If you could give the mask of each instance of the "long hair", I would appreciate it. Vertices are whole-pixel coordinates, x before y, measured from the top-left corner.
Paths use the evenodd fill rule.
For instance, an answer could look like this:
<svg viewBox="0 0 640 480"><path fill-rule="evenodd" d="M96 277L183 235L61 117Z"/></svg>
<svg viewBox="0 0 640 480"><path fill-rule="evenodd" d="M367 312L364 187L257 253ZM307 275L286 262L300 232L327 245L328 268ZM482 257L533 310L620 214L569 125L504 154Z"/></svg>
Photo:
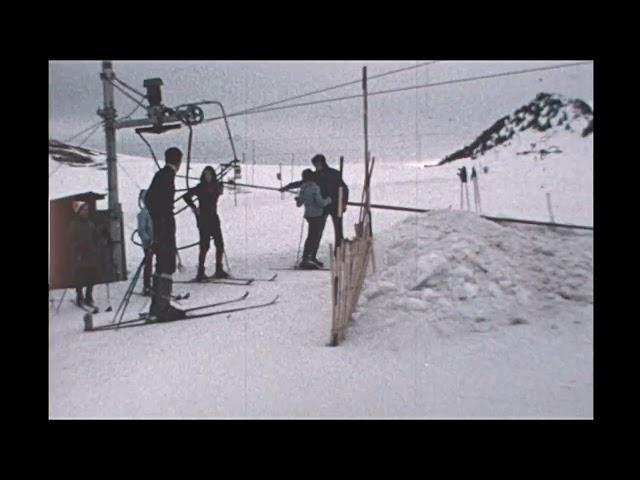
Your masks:
<svg viewBox="0 0 640 480"><path fill-rule="evenodd" d="M210 182L214 184L218 183L216 174L215 169L211 166L207 165L203 170L200 178L200 182L204 184L205 182L206 184L205 176L205 172L210 171L212 175L212 182Z"/></svg>

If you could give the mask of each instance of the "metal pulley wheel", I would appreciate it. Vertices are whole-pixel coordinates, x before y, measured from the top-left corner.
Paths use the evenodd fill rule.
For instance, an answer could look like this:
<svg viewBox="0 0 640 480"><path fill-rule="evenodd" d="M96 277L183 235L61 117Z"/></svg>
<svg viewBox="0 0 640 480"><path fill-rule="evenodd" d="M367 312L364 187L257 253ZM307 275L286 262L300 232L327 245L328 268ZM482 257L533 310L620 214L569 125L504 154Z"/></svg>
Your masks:
<svg viewBox="0 0 640 480"><path fill-rule="evenodd" d="M195 125L201 123L204 119L204 114L203 109L196 105L188 105L183 107L176 111L176 116L183 122L188 125Z"/></svg>

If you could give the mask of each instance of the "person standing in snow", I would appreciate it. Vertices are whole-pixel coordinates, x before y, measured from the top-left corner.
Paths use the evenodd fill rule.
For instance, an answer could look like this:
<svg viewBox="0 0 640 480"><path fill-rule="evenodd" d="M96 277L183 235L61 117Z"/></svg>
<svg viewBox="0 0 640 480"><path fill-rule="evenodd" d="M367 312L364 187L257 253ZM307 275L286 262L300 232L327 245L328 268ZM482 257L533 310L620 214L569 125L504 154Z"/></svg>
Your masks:
<svg viewBox="0 0 640 480"><path fill-rule="evenodd" d="M482 212L479 188L478 179L477 173L475 167L472 167L471 175L470 178L473 184L474 190L474 204L476 213L480 213Z"/></svg>
<svg viewBox="0 0 640 480"><path fill-rule="evenodd" d="M328 216L330 215L333 223L336 249L342 243L343 237L343 230L342 217L346 209L349 196L349 189L343 180L340 172L328 166L325 156L321 154L317 154L310 160L315 168L314 181L319 186L322 196L330 198L331 202L324 208L323 213L320 234L321 238L326 222ZM298 181L287 184L279 190L282 191L300 187L304 181ZM339 203L339 194L341 188L343 197ZM323 262L318 262L321 267ZM337 204L341 203L341 207Z"/></svg>
<svg viewBox="0 0 640 480"><path fill-rule="evenodd" d="M84 305L94 307L93 290L93 286L96 280L98 265L98 245L100 240L100 236L96 226L90 217L89 206L86 202L74 202L73 209L75 214L70 224L68 235L68 240L71 247L73 264L72 268L75 276L76 288L76 304L81 307ZM82 286L86 287L83 296Z"/></svg>
<svg viewBox="0 0 640 480"><path fill-rule="evenodd" d="M326 218L324 211L327 206L331 204L331 197L323 198L320 187L315 181L315 176L313 171L309 169L305 169L302 173L302 181L299 194L295 199L298 207L304 205L305 210L304 217L308 224L308 231L304 246L303 257L299 267L303 269L315 269L323 267L322 263L317 260L317 253L320 243L322 235L322 231Z"/></svg>
<svg viewBox="0 0 640 480"><path fill-rule="evenodd" d="M143 296L151 296L151 282L153 255L152 247L153 241L153 229L151 217L145 203L145 197L147 190L141 189L138 201L140 210L137 216L138 228L137 227L138 235L142 242L145 260L143 274Z"/></svg>
<svg viewBox="0 0 640 480"><path fill-rule="evenodd" d="M156 265L152 289L152 301L149 313L154 316L160 321L169 321L187 317L183 311L174 307L169 303L172 290L172 276L176 269L176 226L173 210L175 190L175 176L180 167L183 155L180 149L173 147L165 150L165 166L155 174L145 196L145 203L151 216L153 227L153 252L156 257Z"/></svg>
<svg viewBox="0 0 640 480"><path fill-rule="evenodd" d="M215 264L215 272L212 278L229 278L229 274L223 270L224 243L220 220L217 210L218 199L223 193L223 184L218 181L215 171L212 166L206 166L201 174L200 183L186 192L182 197L195 214L200 237L198 270L196 280L203 281L207 279L204 266L207 253L210 247L211 238L213 238L216 251ZM198 198L199 208L195 205L192 199L194 195Z"/></svg>
<svg viewBox="0 0 640 480"><path fill-rule="evenodd" d="M461 183L461 191L460 195L461 207L459 208L463 209L463 191L466 192L467 210L470 210L470 205L468 189L467 182L467 170L465 166L458 169L458 174L457 174L460 179Z"/></svg>

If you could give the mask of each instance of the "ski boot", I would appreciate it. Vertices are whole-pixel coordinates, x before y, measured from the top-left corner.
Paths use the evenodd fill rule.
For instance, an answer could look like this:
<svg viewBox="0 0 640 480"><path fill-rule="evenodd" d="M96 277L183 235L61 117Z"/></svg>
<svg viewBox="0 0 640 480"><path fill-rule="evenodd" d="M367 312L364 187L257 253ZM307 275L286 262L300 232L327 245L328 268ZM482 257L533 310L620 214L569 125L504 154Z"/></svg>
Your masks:
<svg viewBox="0 0 640 480"><path fill-rule="evenodd" d="M82 307L85 301L85 300L81 291L78 291L76 295L76 305L80 307Z"/></svg>
<svg viewBox="0 0 640 480"><path fill-rule="evenodd" d="M195 281L198 282L205 282L207 279L204 268L198 268L197 277L196 275Z"/></svg>
<svg viewBox="0 0 640 480"><path fill-rule="evenodd" d="M216 269L214 275L210 278L219 279L225 279L230 278L230 277L229 273L225 272L223 269L221 264L216 264Z"/></svg>
<svg viewBox="0 0 640 480"><path fill-rule="evenodd" d="M172 321L186 318L186 314L181 310L174 307L170 304L170 297L172 290L172 279L161 276L154 276L154 282L151 307L149 312L150 316L155 317L158 322Z"/></svg>
<svg viewBox="0 0 640 480"><path fill-rule="evenodd" d="M320 261L316 258L315 257L311 259L310 258L310 262L314 264L320 268L322 268L324 267L324 263Z"/></svg>
<svg viewBox="0 0 640 480"><path fill-rule="evenodd" d="M304 258L300 263L298 266L299 269L306 270L314 270L320 268L316 264L311 261L310 259Z"/></svg>

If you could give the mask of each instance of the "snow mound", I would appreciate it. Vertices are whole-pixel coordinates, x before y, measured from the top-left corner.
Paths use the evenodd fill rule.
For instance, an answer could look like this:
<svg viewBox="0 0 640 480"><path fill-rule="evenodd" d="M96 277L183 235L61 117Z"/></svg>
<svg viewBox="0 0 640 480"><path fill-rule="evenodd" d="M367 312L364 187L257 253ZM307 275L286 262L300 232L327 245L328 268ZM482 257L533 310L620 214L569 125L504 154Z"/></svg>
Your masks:
<svg viewBox="0 0 640 480"><path fill-rule="evenodd" d="M431 212L401 221L386 237L378 240L378 271L366 280L358 316L385 318L385 312L424 313L430 320L449 319L465 322L475 328L489 317L500 317L502 325L519 325L529 323L519 314L528 309L538 310L558 303L572 302L586 306L593 304L592 234L568 230L552 230L546 227L506 226L482 218L472 213L446 210Z"/></svg>

